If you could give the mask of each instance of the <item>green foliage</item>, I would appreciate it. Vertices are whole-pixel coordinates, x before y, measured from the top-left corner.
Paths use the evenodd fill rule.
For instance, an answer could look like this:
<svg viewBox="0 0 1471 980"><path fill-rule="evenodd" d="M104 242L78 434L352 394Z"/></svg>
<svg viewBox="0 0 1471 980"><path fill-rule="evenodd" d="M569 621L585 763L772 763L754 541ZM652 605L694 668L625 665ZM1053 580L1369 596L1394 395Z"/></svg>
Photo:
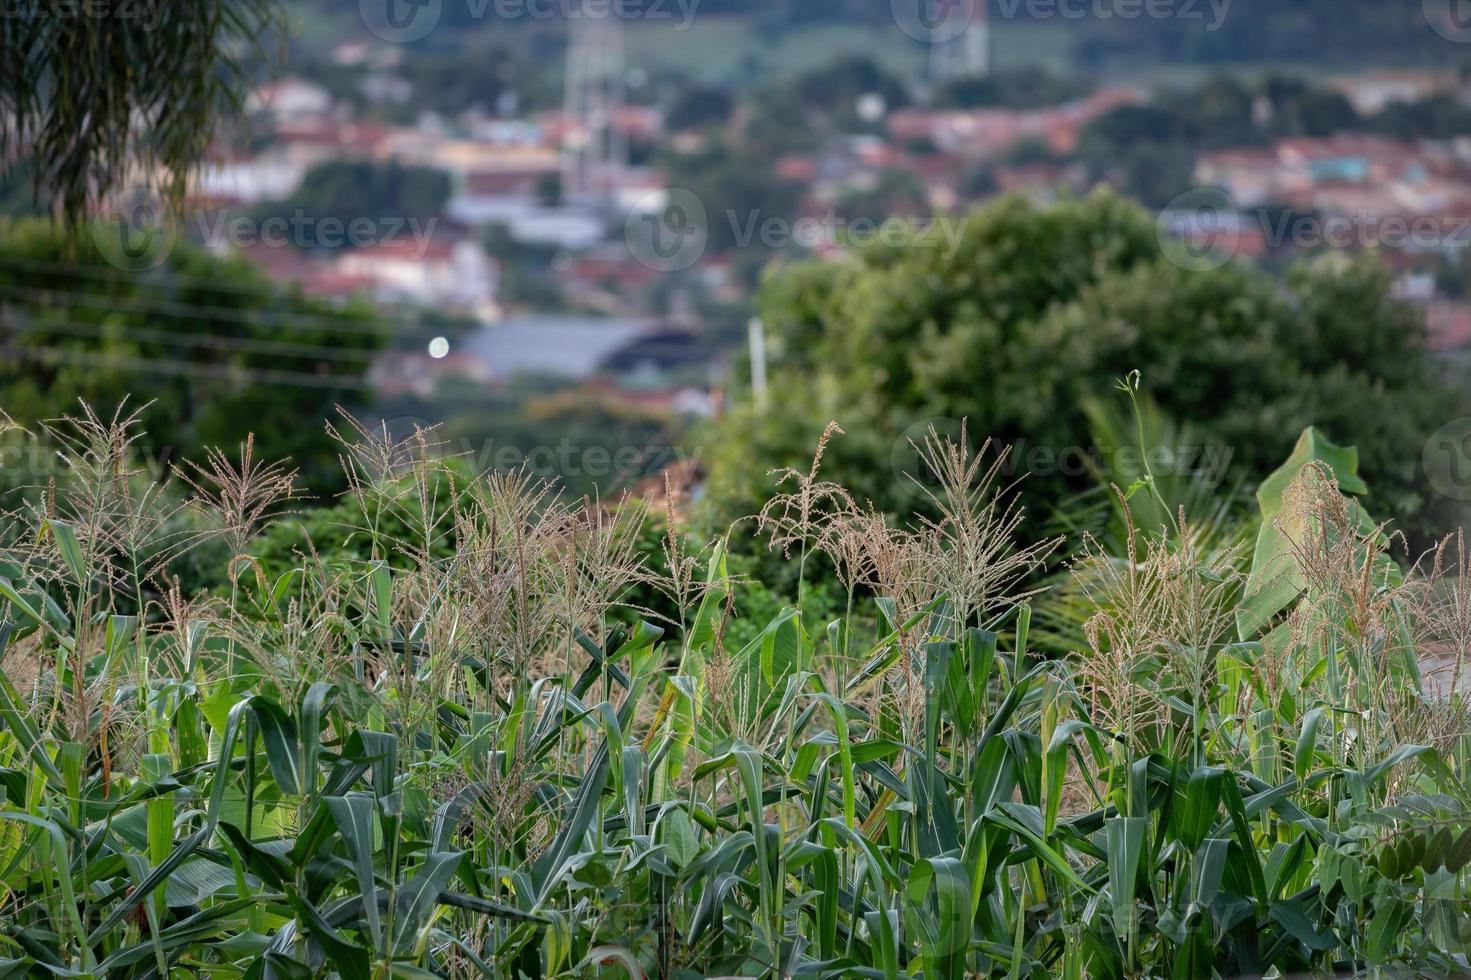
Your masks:
<svg viewBox="0 0 1471 980"><path fill-rule="evenodd" d="M1462 102L1448 95L1437 95L1409 102L1393 102L1385 106L1371 121L1373 128L1395 138L1406 140L1433 139L1453 139L1465 133L1471 125L1471 110Z"/></svg>
<svg viewBox="0 0 1471 980"><path fill-rule="evenodd" d="M43 220L0 224L0 303L4 304L3 329L11 363L25 366L5 378L3 412L33 432L41 422L75 411L79 402L118 405L132 392L153 439L139 447L160 469L170 461L199 459L205 445L237 446L254 430L269 438L273 452L291 458L313 490L335 489L340 476L333 449L321 426L336 405L359 398L367 365L387 341L384 325L356 306L341 310L279 288L239 260L221 260L180 241L157 270L127 273L107 263L88 235L71 243ZM6 486L44 483L55 474L52 458L20 457L27 465L0 476Z"/></svg>
<svg viewBox="0 0 1471 980"><path fill-rule="evenodd" d="M653 547L644 530L596 510L559 507L525 481L463 481L421 447L349 441L354 504L404 514L402 532L379 522L373 551L269 568L240 558L228 601L161 603L137 616L114 612L135 585L127 527L146 526L148 511L112 483L131 467L107 426L84 464L106 509L67 495L0 553L0 869L9 900L0 946L13 975L348 977L663 975L1186 977L1353 972L1446 974L1464 969L1471 841L1471 738L1428 718L1465 717L1465 703L1424 697L1413 656L1374 657L1388 630L1418 634L1408 591L1353 573L1357 554L1380 544L1337 520L1353 457L1308 433L1278 482L1289 527L1355 537L1327 566L1310 554L1313 533L1295 539L1314 574L1296 606L1321 622L1279 650L1231 637L1232 592L1209 583L1230 569L1171 531L1147 542L1148 562L1096 555L1092 647L1069 661L1039 662L1030 651L1031 606L1000 591L968 597L963 577L914 571L877 598L861 631L856 613L827 624L786 607L743 643L727 631L729 606L748 602L720 540L701 554L628 561ZM913 527L915 553L957 571L994 518L971 508L980 489L964 458L937 492L953 523ZM622 594L666 565L679 626L624 621ZM801 532L838 530L851 512L817 508ZM952 586L917 601L915 587L938 580ZM401 465L375 481L370 461Z"/></svg>
<svg viewBox="0 0 1471 980"><path fill-rule="evenodd" d="M901 108L910 102L906 82L887 71L881 64L867 56L855 55L840 58L828 65L808 72L794 82L792 94L800 106L836 117L842 128L850 128L858 122L854 106L862 96L872 95L880 96L889 109Z"/></svg>
<svg viewBox="0 0 1471 980"><path fill-rule="evenodd" d="M1017 473L1033 472L1028 494L1033 513L1043 516L1092 480L1082 465L1095 447L1084 404L1134 368L1141 370L1149 392L1168 417L1190 420L1203 446L1220 445L1230 453L1230 477L1249 483L1263 476L1292 448L1287 434L1314 424L1330 436L1355 433L1372 493L1369 506L1420 534L1433 525L1417 465L1418 448L1462 398L1423 347L1423 325L1413 308L1389 298L1385 273L1372 264L1325 262L1297 268L1283 282L1237 262L1212 271L1185 271L1162 258L1154 221L1137 206L1101 192L1046 208L1008 198L968 216L953 252L937 236L903 249L867 248L851 262L812 264L774 271L761 294L774 398L767 412L738 403L708 437L709 504L717 524L757 509L770 491L751 458L794 465L811 453L824 419L842 419L850 435L834 440L823 464L828 473L885 510L902 511L919 493L894 465L931 418L958 433L959 420L1016 448Z"/></svg>
<svg viewBox="0 0 1471 980"><path fill-rule="evenodd" d="M781 133L784 126L796 129L793 138L806 140L812 131L793 102L782 100L770 104L768 110L781 120L752 122L746 141L737 145L715 140L699 154L675 155L668 158L671 185L688 190L704 205L708 247L713 250L730 251L749 247L760 249L763 243L759 234L762 222L792 218L798 214L803 185L795 181L779 179L770 172L771 154L785 152L791 145Z"/></svg>
<svg viewBox="0 0 1471 980"><path fill-rule="evenodd" d="M262 34L277 24L280 12L273 0L201 0L184 4L97 0L83 4L16 3L0 19L0 166L1 177L17 166L31 168L37 190L54 200L72 231L80 227L92 202L119 188L137 161L172 176L170 188L176 198L183 194L185 177L210 146L221 123L236 106L245 80L244 67Z"/></svg>
<svg viewBox="0 0 1471 980"><path fill-rule="evenodd" d="M665 125L672 133L721 126L728 120L734 108L734 104L730 94L723 89L694 83L686 83L681 88L665 115Z"/></svg>
<svg viewBox="0 0 1471 980"><path fill-rule="evenodd" d="M988 107L1020 109L1036 109L1055 105L1086 94L1087 86L1080 81L1055 75L1040 67L1030 66L999 69L986 75L961 78L946 82L935 95L935 104L962 109Z"/></svg>
<svg viewBox="0 0 1471 980"><path fill-rule="evenodd" d="M497 42L488 46L474 46L462 51L446 51L441 48L426 52L411 45L401 70L403 76L413 87L415 105L446 114L458 113L477 106L486 111L497 111L499 100L513 94L517 105L525 112L556 105L558 100L557 79L554 73L547 72L536 52Z"/></svg>
<svg viewBox="0 0 1471 980"><path fill-rule="evenodd" d="M393 161L387 163L341 161L319 164L306 174L300 187L286 201L263 204L256 211L257 220L264 221L274 217L290 218L299 211L311 216L315 223L305 230L312 235L325 219L335 219L346 229L354 219L367 217L380 223L392 219L414 220L420 229L432 230L431 222L440 216L451 192L451 182L448 174L430 167L406 165ZM313 239L298 243L310 248L318 245ZM407 229L399 235L405 238L411 229Z"/></svg>

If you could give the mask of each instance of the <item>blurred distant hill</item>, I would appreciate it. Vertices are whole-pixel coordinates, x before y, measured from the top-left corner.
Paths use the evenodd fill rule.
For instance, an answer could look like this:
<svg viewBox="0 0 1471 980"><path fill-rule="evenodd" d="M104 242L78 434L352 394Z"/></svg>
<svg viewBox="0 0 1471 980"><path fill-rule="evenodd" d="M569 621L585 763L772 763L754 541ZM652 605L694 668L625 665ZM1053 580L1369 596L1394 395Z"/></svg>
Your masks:
<svg viewBox="0 0 1471 980"><path fill-rule="evenodd" d="M1168 75L1172 70L1223 67L1291 67L1310 72L1316 65L1339 70L1370 66L1459 65L1471 63L1471 44L1455 43L1433 30L1426 17L1464 0L1049 0L988 0L997 64L1044 64L1051 69L1115 75ZM757 74L796 71L837 54L861 50L904 70L921 71L926 61L923 46L896 29L891 2L870 0L618 0L627 11L659 10L659 16L629 19L630 64L642 59L653 69L680 71L733 85L751 84ZM484 44L528 34L540 35L543 52L552 53L565 29L558 14L574 0L441 0L439 27L412 47L424 52ZM289 0L308 44L366 37L359 18L359 0ZM1118 14L1152 9L1175 10L1175 16L1125 18ZM694 12L687 31L670 36L683 11ZM641 46L643 33L658 37Z"/></svg>

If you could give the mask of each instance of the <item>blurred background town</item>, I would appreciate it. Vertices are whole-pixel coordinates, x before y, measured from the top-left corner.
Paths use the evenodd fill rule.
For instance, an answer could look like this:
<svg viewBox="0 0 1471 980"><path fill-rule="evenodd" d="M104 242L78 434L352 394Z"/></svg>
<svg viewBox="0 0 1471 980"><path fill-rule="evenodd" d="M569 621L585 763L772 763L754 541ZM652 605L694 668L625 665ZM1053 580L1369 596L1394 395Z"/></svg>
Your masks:
<svg viewBox="0 0 1471 980"><path fill-rule="evenodd" d="M243 112L216 140L183 196L166 286L136 275L154 259L100 240L92 262L78 262L50 226L26 219L51 207L21 166L0 187L0 305L9 408L37 417L52 393L162 397L204 443L249 422L289 453L295 428L318 429L331 401L404 429L428 421L483 465L527 463L580 489L614 490L699 464L695 430L753 387L763 399L768 337L755 296L764 273L800 260L844 261L844 246L900 220L946 243L944 221L1000 194L1053 202L1108 185L1160 215L1162 228L1270 270L1333 247L1373 253L1391 269L1393 293L1423 314L1434 347L1451 359L1471 340L1471 44L1454 3L1243 0L1178 0L1169 17L1149 16L1146 2L955 0L915 8L866 0L390 1L292 0L288 28L248 62ZM211 417L196 392L244 380L248 390ZM1203 220L1198 189L1221 196ZM101 209L137 206L116 196Z"/></svg>

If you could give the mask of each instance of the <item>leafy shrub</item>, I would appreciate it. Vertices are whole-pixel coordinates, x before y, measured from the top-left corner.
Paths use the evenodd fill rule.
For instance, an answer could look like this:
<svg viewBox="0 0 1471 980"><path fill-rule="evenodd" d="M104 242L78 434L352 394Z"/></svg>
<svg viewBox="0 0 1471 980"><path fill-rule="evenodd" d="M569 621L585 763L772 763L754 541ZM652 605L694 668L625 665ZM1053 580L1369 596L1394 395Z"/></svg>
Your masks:
<svg viewBox="0 0 1471 980"><path fill-rule="evenodd" d="M1034 473L1027 496L1032 512L1044 517L1092 479L1078 468L1058 465L1094 448L1086 402L1138 367L1166 416L1191 422L1200 439L1230 451L1233 477L1254 484L1291 449L1291 434L1311 425L1341 439L1352 433L1360 444L1374 508L1422 538L1438 525L1417 462L1428 435L1456 414L1465 397L1424 347L1424 326L1414 309L1390 298L1384 271L1370 264L1322 263L1297 269L1284 282L1239 263L1211 271L1185 271L1162 258L1152 216L1110 193L1045 208L1008 198L969 215L953 254L937 237L907 248L866 248L852 262L804 264L774 274L762 292L762 312L770 337L772 390L782 392L766 410L737 404L708 436L709 504L715 526L758 509L769 491L752 458L789 466L801 459L827 419L842 419L850 435L831 448L825 467L859 496L890 512L902 513L923 499L894 463L929 420L959 422L1018 446L1017 471Z"/></svg>
<svg viewBox="0 0 1471 980"><path fill-rule="evenodd" d="M241 260L222 260L180 241L157 269L134 273L110 266L87 235L72 242L44 221L0 222L0 290L14 334L9 356L26 369L6 379L4 410L14 421L35 431L44 422L77 410L78 403L119 404L133 392L148 429L138 447L161 470L171 461L200 458L207 445L238 445L254 430L269 438L275 452L292 458L313 490L334 490L340 473L322 425L337 404L353 404L371 360L387 342L384 325L356 304L345 311L276 286ZM0 478L7 489L27 480L44 485L50 472L5 473Z"/></svg>

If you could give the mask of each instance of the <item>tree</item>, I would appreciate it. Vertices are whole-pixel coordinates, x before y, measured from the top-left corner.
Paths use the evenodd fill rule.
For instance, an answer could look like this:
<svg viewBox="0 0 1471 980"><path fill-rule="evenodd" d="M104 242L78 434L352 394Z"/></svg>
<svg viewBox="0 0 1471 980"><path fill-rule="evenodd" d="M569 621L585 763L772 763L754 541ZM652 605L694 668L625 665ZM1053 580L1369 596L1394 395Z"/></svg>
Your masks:
<svg viewBox="0 0 1471 980"><path fill-rule="evenodd" d="M666 113L665 124L671 132L680 132L724 125L733 111L734 103L730 94L722 88L689 82L679 93Z"/></svg>
<svg viewBox="0 0 1471 980"><path fill-rule="evenodd" d="M821 145L821 140L805 106L792 96L790 90L782 86L770 86L753 94L749 107L749 113L740 136L743 147L757 157L765 157L769 160L783 154L813 151Z"/></svg>
<svg viewBox="0 0 1471 980"><path fill-rule="evenodd" d="M1042 515L1091 481L1081 466L1092 445L1084 402L1106 396L1117 380L1137 368L1159 407L1230 451L1232 474L1247 481L1268 473L1309 423L1361 448L1364 474L1376 491L1370 507L1422 532L1429 527L1428 501L1415 470L1420 446L1462 399L1439 375L1423 345L1424 329L1414 309L1389 298L1386 275L1377 265L1331 262L1299 267L1283 281L1239 263L1211 271L1187 271L1163 259L1151 215L1107 191L1045 209L1008 197L970 215L954 250L938 241L860 251L851 262L801 265L768 281L759 299L768 331L772 398L765 414L739 401L705 440L709 505L720 522L756 510L769 489L751 460L794 466L810 451L827 419L837 419L848 432L829 445L822 470L886 510L913 506L918 491L906 481L907 439L921 437L929 420L953 433L965 418L971 432L1021 446L1015 471L1034 473L1026 492Z"/></svg>
<svg viewBox="0 0 1471 980"><path fill-rule="evenodd" d="M400 73L413 87L415 107L447 114L456 114L477 106L486 111L496 111L503 97L512 96L520 110L528 111L556 105L557 94L556 76L548 72L533 52L496 43L465 46L463 50L424 49L410 44ZM456 4L447 4L441 8L446 16Z"/></svg>
<svg viewBox="0 0 1471 980"><path fill-rule="evenodd" d="M274 0L191 0L187 3L138 3L133 0L90 0L86 3L8 3L0 22L0 148L0 177L16 164L32 166L36 195L47 191L74 232L92 202L121 186L134 163L141 161L149 171L167 174L168 190L179 198L191 169L211 143L223 119L237 104L249 59L262 35L277 23L280 12Z"/></svg>
<svg viewBox="0 0 1471 980"><path fill-rule="evenodd" d="M874 186L866 189L855 189L843 193L835 204L835 211L839 217L849 220L865 219L871 221L881 221L892 216L924 216L930 212L928 193L924 183L910 171L897 168L884 168L877 174Z"/></svg>
<svg viewBox="0 0 1471 980"><path fill-rule="evenodd" d="M860 97L867 95L879 95L890 109L908 105L909 93L904 82L867 55L847 55L805 74L794 83L794 94L802 106L829 114L844 114L849 112Z"/></svg>
<svg viewBox="0 0 1471 980"><path fill-rule="evenodd" d="M770 219L791 220L798 212L802 188L799 183L774 177L770 171L770 158L744 145L732 146L723 141L712 141L703 152L691 155L672 154L667 159L671 185L689 190L704 206L709 249L718 253L748 246L758 248L763 245L757 232L762 224Z"/></svg>
<svg viewBox="0 0 1471 980"><path fill-rule="evenodd" d="M1203 131L1193 114L1167 105L1123 106L1100 116L1082 129L1077 154L1095 180L1106 180L1122 190L1154 206L1163 205L1191 186L1195 150L1202 145Z"/></svg>
<svg viewBox="0 0 1471 980"><path fill-rule="evenodd" d="M14 421L34 430L37 423L77 410L80 399L105 412L129 399L135 409L147 404L142 420L154 442L140 448L158 459L196 458L208 445L232 449L252 431L269 443L271 456L289 456L308 484L318 491L336 490L341 471L322 424L338 403L351 405L363 396L366 369L390 334L360 306L343 312L276 287L240 261L225 261L180 243L158 269L133 275L108 264L88 235L69 243L44 220L0 225L0 341L7 370L0 406ZM30 473L31 482L45 483L45 473Z"/></svg>
<svg viewBox="0 0 1471 980"><path fill-rule="evenodd" d="M1385 106L1371 121L1374 130L1404 140L1427 139L1450 139L1462 137L1471 129L1471 109L1457 98L1442 94L1429 97L1413 102L1395 102Z"/></svg>
<svg viewBox="0 0 1471 980"><path fill-rule="evenodd" d="M1362 121L1353 106L1341 93L1318 90L1309 90L1278 107L1275 116L1276 130L1284 136L1326 137L1341 131L1357 128Z"/></svg>
<svg viewBox="0 0 1471 980"><path fill-rule="evenodd" d="M362 216L381 221L388 219L413 219L426 228L429 220L440 215L451 194L451 180L447 173L430 167L401 164L397 162L339 161L318 165L306 174L300 187L285 201L262 204L257 210L257 217L262 221L274 215L289 219L299 211L314 218L310 231L314 231L324 219L333 218L345 225Z"/></svg>
<svg viewBox="0 0 1471 980"><path fill-rule="evenodd" d="M987 75L962 77L946 82L935 95L935 103L940 106L964 109L987 107L1022 109L1041 108L1058 104L1086 94L1087 85L1075 79L1060 77L1037 65L999 69Z"/></svg>

